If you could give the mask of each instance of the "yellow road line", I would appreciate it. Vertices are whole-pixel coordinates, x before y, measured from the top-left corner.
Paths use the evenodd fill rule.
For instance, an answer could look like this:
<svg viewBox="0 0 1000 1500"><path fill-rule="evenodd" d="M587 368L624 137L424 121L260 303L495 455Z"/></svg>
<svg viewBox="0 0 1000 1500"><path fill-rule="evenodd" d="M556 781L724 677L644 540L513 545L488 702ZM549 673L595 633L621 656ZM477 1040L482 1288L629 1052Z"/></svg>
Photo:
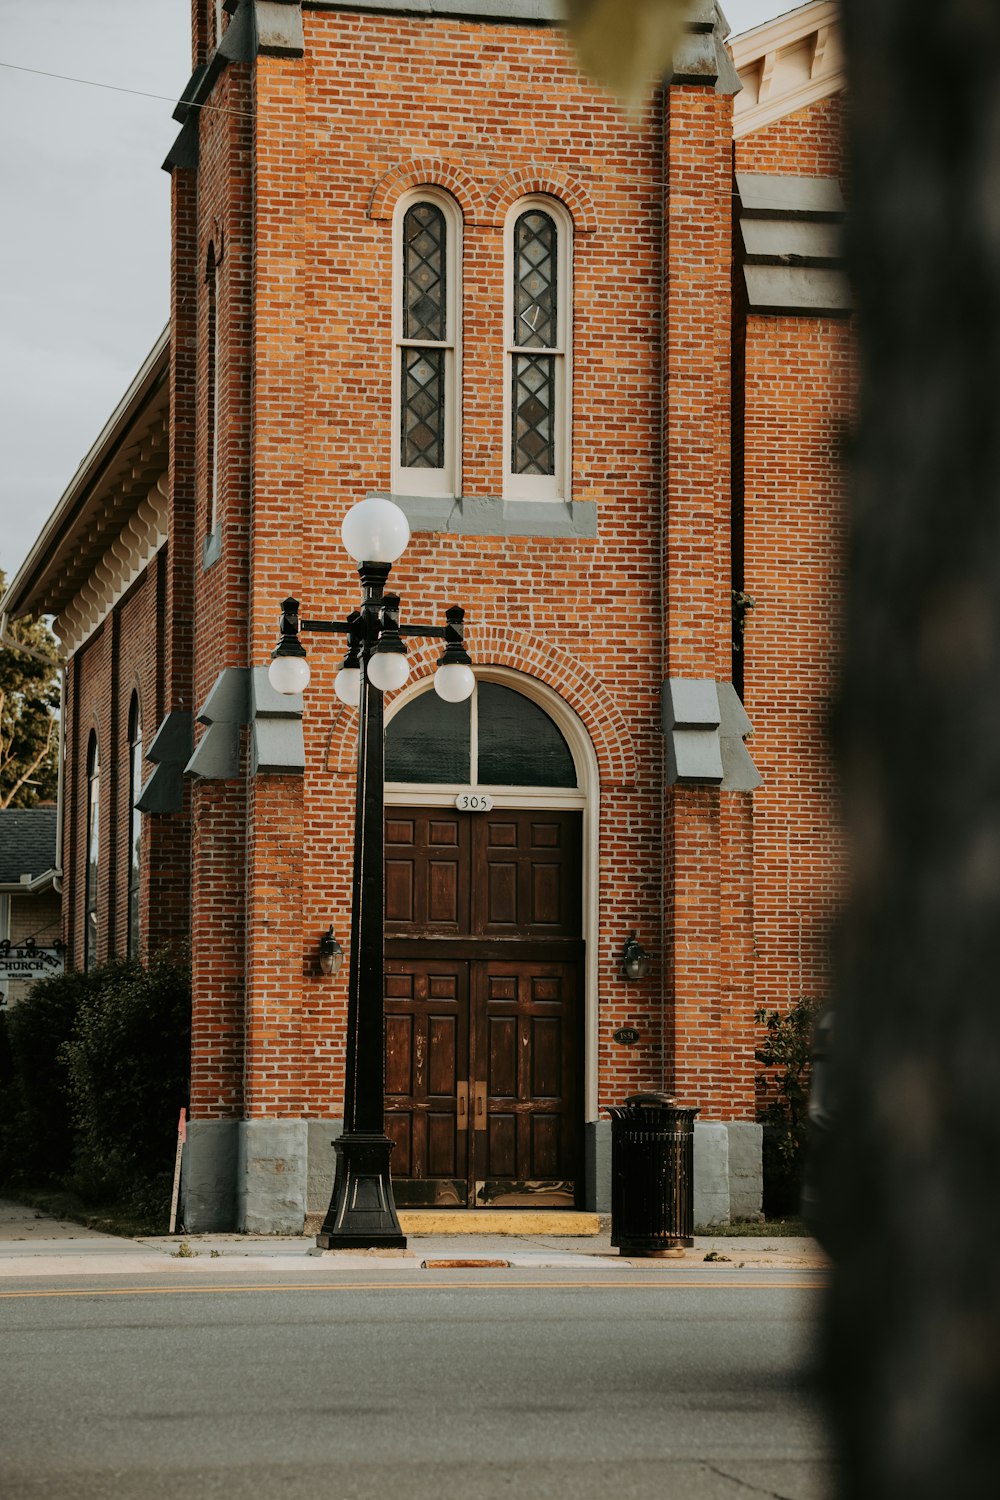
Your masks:
<svg viewBox="0 0 1000 1500"><path fill-rule="evenodd" d="M151 1287L81 1288L65 1289L0 1291L0 1299L105 1297L280 1292L350 1292L396 1290L449 1291L459 1289L481 1289L519 1291L528 1289L672 1290L812 1290L825 1289L827 1282L823 1280L805 1281L734 1282L672 1281L520 1281L506 1279L489 1281L433 1282L410 1280L403 1282L376 1281L361 1283L288 1284L276 1283L267 1284L185 1285Z"/></svg>

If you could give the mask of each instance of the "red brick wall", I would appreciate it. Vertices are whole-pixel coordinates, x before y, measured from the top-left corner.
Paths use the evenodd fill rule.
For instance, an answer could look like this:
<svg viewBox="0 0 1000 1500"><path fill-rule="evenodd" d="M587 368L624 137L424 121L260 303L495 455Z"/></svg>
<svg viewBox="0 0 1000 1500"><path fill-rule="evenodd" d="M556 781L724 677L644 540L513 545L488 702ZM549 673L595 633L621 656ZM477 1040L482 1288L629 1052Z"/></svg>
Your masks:
<svg viewBox="0 0 1000 1500"><path fill-rule="evenodd" d="M835 177L843 180L845 175L843 115L846 103L844 94L834 94L741 138L736 143L736 170L778 174Z"/></svg>
<svg viewBox="0 0 1000 1500"><path fill-rule="evenodd" d="M666 358L663 393L665 428L665 676L725 681L731 676L730 616L731 206L732 101L709 90L672 88L665 137L669 182L666 221ZM753 1003L747 961L753 913L747 886L749 859L749 808L746 794L677 786L666 793L664 828L665 916L670 950L666 999L670 1032L671 1086L685 1103L698 1104L704 1118L750 1118L753 1110L752 1061L742 1043L752 1027Z"/></svg>
<svg viewBox="0 0 1000 1500"><path fill-rule="evenodd" d="M79 968L84 960L87 847L88 748L92 731L97 734L101 773L97 962L127 953L131 811L129 800L129 705L133 692L138 694L146 749L156 730L163 666L157 624L161 570L156 562L149 566L101 626L71 658L67 678L63 867L65 872L64 933L72 963ZM140 865L141 946L147 950L186 940L188 928L187 882L178 864L171 820L145 818ZM144 780L152 768L144 767Z"/></svg>
<svg viewBox="0 0 1000 1500"><path fill-rule="evenodd" d="M658 731L660 618L650 581L658 565L659 344L648 337L659 311L661 158L655 114L638 130L601 93L580 81L561 35L549 29L307 11L305 60L260 59L256 65L254 550L251 603L252 660L265 661L273 642L276 604L291 589L309 614L340 617L357 601L357 581L339 539L339 521L352 502L391 483L391 210L396 194L420 178L454 188L464 213L464 323L463 490L466 495L498 496L502 488L503 208L513 197L554 180L575 219L574 496L602 505L598 541L416 535L397 570L407 618L436 620L452 600L466 604L475 661L513 665L553 685L605 740L596 686L616 705L628 705L630 782L623 784L620 749L607 752L602 766L601 1057L606 1097L661 1082L659 802L661 740ZM331 688L339 653L329 643L315 647L305 723L307 756L300 872L282 831L294 815L295 784L257 782L249 947L254 1001L248 1067L254 1113L282 1113L297 1106L287 1074L299 1080L303 1112L325 1116L341 1109L346 968L336 984L317 976L317 939L330 921L347 938L353 797L353 771L333 778L323 770L324 749L336 711ZM634 926L654 953L656 978L628 987L617 973L621 942ZM292 882L281 890L294 911L301 879L301 922L288 931L269 904L276 867ZM639 1026L644 1041L632 1050L612 1044L609 1032L626 1020ZM417 157L427 166L384 184L372 218L368 202L393 169Z"/></svg>
<svg viewBox="0 0 1000 1500"><path fill-rule="evenodd" d="M744 508L745 589L756 602L745 623L745 705L756 730L749 746L764 783L754 795L756 993L758 1005L784 1009L802 997L822 997L827 982L829 937L843 886L843 854L833 770L826 742L827 713L836 682L840 634L840 574L845 536L845 488L840 453L852 419L852 328L844 319L750 316L746 329ZM737 170L841 176L841 98L830 98L736 142Z"/></svg>
<svg viewBox="0 0 1000 1500"><path fill-rule="evenodd" d="M573 498L598 505L596 541L416 535L394 574L407 619L438 619L447 602L465 603L476 663L512 666L550 684L584 720L600 761L599 1055L602 1105L636 1088L672 1085L707 1116L747 1118L752 1112L751 817L744 794L663 789L658 690L664 675L729 678L731 102L704 88L674 88L666 123L662 98L637 125L578 75L560 33L544 27L474 25L447 19L305 10L305 59L260 58L250 72L256 114L252 196L246 178L245 142L231 116L203 115L197 190L177 184L176 307L188 378L195 347L204 361L204 251L221 221L230 268L220 308L223 552L218 564L202 572L196 522L187 557L197 593L191 705L197 709L222 666L267 661L279 599L293 591L308 615L342 617L358 600L355 576L338 537L349 505L391 483L391 209L399 193L421 180L452 190L464 213L463 494L496 497L502 489L503 212L519 193L552 191L574 216ZM332 695L337 646L315 643L305 721L306 779L258 777L244 814L238 788L197 788L193 802L196 962L196 1113L236 1111L244 1034L247 1113L332 1115L341 1107L346 966L337 982L318 976L315 945L329 922L347 943L353 802L352 729ZM184 448L174 475L182 503L197 518L207 455L204 363L196 412L179 404L174 426ZM623 937L634 928L654 959L649 979L628 985L617 972ZM244 69L229 68L212 101L238 107ZM640 1029L640 1044L623 1049L610 1036L624 1022ZM244 966L248 1010L243 1028L239 964ZM242 949L221 939L242 929Z"/></svg>
<svg viewBox="0 0 1000 1500"><path fill-rule="evenodd" d="M846 511L839 452L851 417L851 332L844 320L751 318L747 332L747 430L745 522L746 589L755 601L745 631L745 705L756 730L750 746L764 785L754 794L756 890L757 992L759 1004L782 1009L799 998L822 996L827 974L827 942L841 891L843 854L832 765L826 743L826 717L836 681L840 635L840 571Z"/></svg>
<svg viewBox="0 0 1000 1500"><path fill-rule="evenodd" d="M193 343L184 392L186 421L193 436L190 470L186 473L193 520L191 575L195 626L191 646L191 705L197 714L222 669L247 666L247 583L250 564L249 533L252 500L250 463L251 315L251 201L249 68L229 66L211 94L216 111L203 131L192 216L184 221L184 260L178 267L177 296L192 327ZM190 882L192 913L193 1024L192 1113L194 1118L230 1117L242 1111L244 1079L244 1015L248 962L246 922L248 789L245 780L194 784L191 789L192 836ZM217 557L206 564L205 545L210 539L210 451L208 409L212 395L209 359L209 248L218 264L217 355L218 364L216 532ZM205 732L196 722L195 740Z"/></svg>

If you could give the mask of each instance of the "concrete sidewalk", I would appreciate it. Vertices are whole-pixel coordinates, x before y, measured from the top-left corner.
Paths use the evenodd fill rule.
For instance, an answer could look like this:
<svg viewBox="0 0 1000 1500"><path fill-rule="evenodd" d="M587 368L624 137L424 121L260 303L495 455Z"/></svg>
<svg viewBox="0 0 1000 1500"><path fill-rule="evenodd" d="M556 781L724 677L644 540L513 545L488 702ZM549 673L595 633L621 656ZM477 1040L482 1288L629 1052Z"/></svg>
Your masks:
<svg viewBox="0 0 1000 1500"><path fill-rule="evenodd" d="M610 1245L610 1229L582 1238L556 1236L410 1234L406 1252L317 1252L314 1236L182 1235L129 1239L98 1232L8 1201L0 1201L0 1278L186 1272L193 1267L213 1271L286 1270L309 1275L347 1270L391 1271L502 1266L601 1271L716 1267L721 1275L738 1268L820 1271L828 1264L820 1248L810 1239L733 1236L697 1237L693 1248L672 1259L625 1257Z"/></svg>

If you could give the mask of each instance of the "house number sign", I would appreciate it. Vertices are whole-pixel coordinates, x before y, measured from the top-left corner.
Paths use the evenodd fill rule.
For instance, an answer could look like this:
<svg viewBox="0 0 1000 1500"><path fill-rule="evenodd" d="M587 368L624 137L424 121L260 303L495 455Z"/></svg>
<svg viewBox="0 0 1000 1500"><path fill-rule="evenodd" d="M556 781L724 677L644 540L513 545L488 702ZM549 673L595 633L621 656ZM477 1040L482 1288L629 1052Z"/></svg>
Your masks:
<svg viewBox="0 0 1000 1500"><path fill-rule="evenodd" d="M494 804L493 797L488 794L473 790L460 793L456 798L455 805L458 810L478 812L486 812L491 810Z"/></svg>
<svg viewBox="0 0 1000 1500"><path fill-rule="evenodd" d="M613 1034L613 1038L617 1043L629 1046L634 1045L639 1039L640 1034L638 1030L633 1027L623 1027L616 1030Z"/></svg>

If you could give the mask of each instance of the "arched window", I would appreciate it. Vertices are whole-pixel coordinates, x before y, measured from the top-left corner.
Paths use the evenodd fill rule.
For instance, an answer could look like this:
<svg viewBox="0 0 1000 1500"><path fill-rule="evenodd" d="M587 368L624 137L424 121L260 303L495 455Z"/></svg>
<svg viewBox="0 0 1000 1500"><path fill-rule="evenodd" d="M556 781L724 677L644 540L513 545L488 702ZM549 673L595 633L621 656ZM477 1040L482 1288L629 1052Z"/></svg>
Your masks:
<svg viewBox="0 0 1000 1500"><path fill-rule="evenodd" d="M209 537L215 533L218 517L219 462L218 455L219 375L218 336L219 268L214 243L209 246L206 269L208 303L207 316L206 417L206 532Z"/></svg>
<svg viewBox="0 0 1000 1500"><path fill-rule="evenodd" d="M140 865L142 816L135 804L141 792L142 761L143 757L141 720L137 693L133 693L129 712L129 793L130 827L128 880L128 954L130 958L138 958L140 951Z"/></svg>
<svg viewBox="0 0 1000 1500"><path fill-rule="evenodd" d="M571 264L571 221L562 206L552 199L540 197L521 200L508 214L505 231L507 275L506 318L506 401L508 434L505 491L508 498L541 500L570 498L570 416Z"/></svg>
<svg viewBox="0 0 1000 1500"><path fill-rule="evenodd" d="M450 196L426 187L403 196L396 208L394 218L394 297L393 320L396 351L393 380L394 440L392 489L401 494L453 495L458 493L459 421L461 216Z"/></svg>
<svg viewBox="0 0 1000 1500"><path fill-rule="evenodd" d="M97 960L98 916L98 893L100 842L100 769L98 743L96 733L92 732L89 739L87 762L87 855L85 889L84 969L90 969Z"/></svg>
<svg viewBox="0 0 1000 1500"><path fill-rule="evenodd" d="M386 730L385 780L393 782L493 787L577 788L578 782L573 756L562 733L543 708L522 694L494 681L479 681L471 699L457 705L444 702L432 690L407 702L391 720Z"/></svg>

